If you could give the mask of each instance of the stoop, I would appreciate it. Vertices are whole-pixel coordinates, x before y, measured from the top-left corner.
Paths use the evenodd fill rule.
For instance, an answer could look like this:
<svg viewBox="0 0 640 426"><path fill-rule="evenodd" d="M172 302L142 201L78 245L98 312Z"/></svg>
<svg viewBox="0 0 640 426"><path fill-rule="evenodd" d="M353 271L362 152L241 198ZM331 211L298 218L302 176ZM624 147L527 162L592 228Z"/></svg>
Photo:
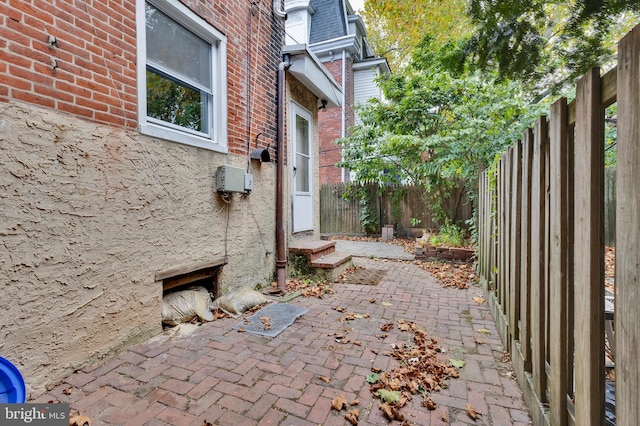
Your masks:
<svg viewBox="0 0 640 426"><path fill-rule="evenodd" d="M289 246L289 275L294 276L307 276L322 280L327 280L332 282L352 264L352 255L341 253L335 251L336 241L323 241L302 241L294 243Z"/></svg>

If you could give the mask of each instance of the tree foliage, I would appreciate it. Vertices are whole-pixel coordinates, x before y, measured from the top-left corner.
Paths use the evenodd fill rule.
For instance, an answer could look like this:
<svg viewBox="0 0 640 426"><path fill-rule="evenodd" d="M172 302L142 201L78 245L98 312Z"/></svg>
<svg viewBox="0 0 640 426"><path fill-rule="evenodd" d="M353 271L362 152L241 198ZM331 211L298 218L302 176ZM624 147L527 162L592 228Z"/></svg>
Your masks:
<svg viewBox="0 0 640 426"><path fill-rule="evenodd" d="M636 0L576 0L572 1L548 0L470 0L469 15L476 30L465 45L462 54L472 67L482 69L498 69L501 77L532 81L540 80L543 86L551 86L552 91L557 91L567 83L572 83L590 67L612 64L615 53L615 42L640 20L640 2ZM538 87L538 91L544 91L543 87Z"/></svg>
<svg viewBox="0 0 640 426"><path fill-rule="evenodd" d="M368 38L377 54L386 58L393 69L399 69L407 65L410 60L413 50L428 32L439 46L450 42L455 42L470 35L472 27L466 10L467 0L419 0L413 1L391 0L366 0L364 10L362 14L367 26Z"/></svg>
<svg viewBox="0 0 640 426"><path fill-rule="evenodd" d="M393 75L380 82L386 101L373 100L358 111L362 124L352 128L352 135L339 141L343 148L344 162L340 165L354 171L357 181L374 182L381 186L403 182L419 186L425 203L429 204L436 220L441 224L452 221L454 212L446 210L445 202L455 188L462 186L473 196L479 168L488 166L498 152L502 151L517 138L539 112L541 108L530 108L520 86L511 81L498 81L497 76L475 73L456 75L449 72L443 64L447 56L440 51L435 51L430 39L426 39L416 51L406 73Z"/></svg>

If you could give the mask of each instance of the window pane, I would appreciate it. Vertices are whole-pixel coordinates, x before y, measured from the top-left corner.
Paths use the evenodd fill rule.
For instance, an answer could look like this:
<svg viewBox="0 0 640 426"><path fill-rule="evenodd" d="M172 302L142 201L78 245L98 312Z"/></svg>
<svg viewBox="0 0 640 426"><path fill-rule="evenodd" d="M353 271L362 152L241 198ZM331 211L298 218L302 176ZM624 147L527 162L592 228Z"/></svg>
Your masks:
<svg viewBox="0 0 640 426"><path fill-rule="evenodd" d="M296 192L310 192L309 177L309 157L297 154L296 159Z"/></svg>
<svg viewBox="0 0 640 426"><path fill-rule="evenodd" d="M151 5L146 3L146 39L147 58L154 62L193 80L193 81L206 88L211 90L211 45L186 29Z"/></svg>
<svg viewBox="0 0 640 426"><path fill-rule="evenodd" d="M147 68L147 116L155 118L170 123L194 130L204 132L208 132L206 119L207 117L207 94L186 86L155 72Z"/></svg>
<svg viewBox="0 0 640 426"><path fill-rule="evenodd" d="M309 155L309 124L307 120L297 114L296 119L296 151L301 154Z"/></svg>

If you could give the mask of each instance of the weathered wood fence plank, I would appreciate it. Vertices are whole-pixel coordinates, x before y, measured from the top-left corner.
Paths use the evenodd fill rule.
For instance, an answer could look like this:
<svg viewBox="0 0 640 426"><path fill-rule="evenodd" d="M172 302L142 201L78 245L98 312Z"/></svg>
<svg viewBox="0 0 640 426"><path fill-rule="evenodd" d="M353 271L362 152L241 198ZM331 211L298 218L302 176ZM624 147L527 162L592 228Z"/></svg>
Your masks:
<svg viewBox="0 0 640 426"><path fill-rule="evenodd" d="M569 241L568 237L569 219L569 144L567 120L567 101L565 97L551 105L550 130L550 186L555 190L550 192L550 228L551 238L549 271L550 293L550 374L553 379L550 383L551 418L554 425L563 426L567 425L567 396L569 392L569 358L568 345L569 325L567 312L568 296L568 263Z"/></svg>
<svg viewBox="0 0 640 426"><path fill-rule="evenodd" d="M575 391L576 425L601 425L604 418L604 239L604 113L600 98L601 90L599 68L593 68L578 81L576 97L576 105L575 184L575 248L574 267L575 289L575 348L577 355L575 361L576 393Z"/></svg>
<svg viewBox="0 0 640 426"><path fill-rule="evenodd" d="M640 375L638 361L640 350L640 198L639 190L640 168L640 25L633 30L619 43L618 70L617 76L618 86L618 137L616 237L616 292L615 296L616 368L616 406L617 424L624 425L637 424L640 418Z"/></svg>

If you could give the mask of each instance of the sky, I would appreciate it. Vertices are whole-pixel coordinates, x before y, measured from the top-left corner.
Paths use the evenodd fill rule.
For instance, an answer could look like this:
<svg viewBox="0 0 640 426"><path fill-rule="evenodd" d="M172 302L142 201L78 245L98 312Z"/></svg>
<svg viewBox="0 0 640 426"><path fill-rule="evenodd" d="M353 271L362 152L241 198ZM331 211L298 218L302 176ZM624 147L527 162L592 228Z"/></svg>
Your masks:
<svg viewBox="0 0 640 426"><path fill-rule="evenodd" d="M364 7L364 1L366 0L349 0L349 2L354 10L355 11L362 10Z"/></svg>

